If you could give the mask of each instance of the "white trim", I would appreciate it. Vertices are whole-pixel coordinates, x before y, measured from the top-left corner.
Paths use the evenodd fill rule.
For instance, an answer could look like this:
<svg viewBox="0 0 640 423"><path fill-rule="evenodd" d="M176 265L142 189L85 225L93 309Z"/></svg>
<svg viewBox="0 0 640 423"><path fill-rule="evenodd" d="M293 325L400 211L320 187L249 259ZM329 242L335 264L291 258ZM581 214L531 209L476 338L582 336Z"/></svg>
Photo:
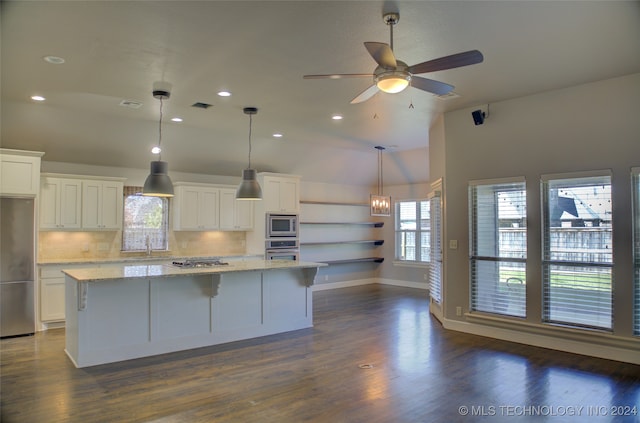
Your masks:
<svg viewBox="0 0 640 423"><path fill-rule="evenodd" d="M344 288L364 285L373 284L377 283L377 279L373 278L369 278L371 279L366 279L345 281L328 283L316 284L312 285L312 291L320 291L324 290Z"/></svg>
<svg viewBox="0 0 640 423"><path fill-rule="evenodd" d="M400 260L395 260L391 263L395 266L401 267L422 268L429 268L429 262L408 261Z"/></svg>
<svg viewBox="0 0 640 423"><path fill-rule="evenodd" d="M498 326L502 322L506 327L509 322L499 319L484 318L467 314L468 318L475 317L486 320L488 324L482 324L443 318L442 323L445 329L528 345L595 357L636 364L640 364L640 343L633 339L622 338L609 335L603 335L591 333L578 333L579 331L541 325L534 325L523 323L517 323L518 327L509 328Z"/></svg>
<svg viewBox="0 0 640 423"><path fill-rule="evenodd" d="M412 288L420 289L428 291L429 285L427 281L422 282L408 281L403 280L385 279L378 279L376 283L380 284L396 286Z"/></svg>
<svg viewBox="0 0 640 423"><path fill-rule="evenodd" d="M611 177L613 173L611 169L603 169L601 170L583 171L564 173L548 174L544 174L540 176L541 182L548 182L552 180L561 180L581 178L600 177L605 176L609 176Z"/></svg>
<svg viewBox="0 0 640 423"><path fill-rule="evenodd" d="M512 183L526 183L526 180L524 176L517 176L515 177L497 178L493 179L477 180L472 180L468 182L468 186L491 185L496 185Z"/></svg>

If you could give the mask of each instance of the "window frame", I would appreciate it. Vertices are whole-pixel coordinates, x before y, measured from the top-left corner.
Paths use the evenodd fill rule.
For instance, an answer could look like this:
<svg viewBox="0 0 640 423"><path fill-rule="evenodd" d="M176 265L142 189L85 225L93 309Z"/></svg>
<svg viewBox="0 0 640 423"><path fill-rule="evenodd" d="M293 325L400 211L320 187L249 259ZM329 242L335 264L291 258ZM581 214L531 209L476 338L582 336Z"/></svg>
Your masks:
<svg viewBox="0 0 640 423"><path fill-rule="evenodd" d="M144 251L169 251L169 241L170 229L169 225L170 219L170 198L162 197L142 196L142 187L125 186L123 194L123 213L122 226L121 251L125 253L132 253ZM154 236L148 232L154 230L146 227L140 228L143 234L143 238L127 240L128 233L127 222L127 205L129 197L138 197L148 199L147 201L160 201L162 208L162 214L160 220L160 227L155 230L159 233ZM151 245L147 247L147 236L149 236L149 241Z"/></svg>
<svg viewBox="0 0 640 423"><path fill-rule="evenodd" d="M430 262L430 240L431 236L430 221L430 200L425 197L420 199L412 199L396 200L394 207L394 218L395 222L394 229L394 264L398 265L417 266L428 266ZM416 211L416 219L411 221L415 222L415 229L400 229L400 210L401 204L414 203ZM402 234L413 233L415 238L415 256L421 259L410 260L402 257L402 246L399 240ZM420 223L426 219L422 219L422 211L421 209L425 204L428 209L428 215L426 229L422 228ZM428 236L423 246L423 235Z"/></svg>
<svg viewBox="0 0 640 423"><path fill-rule="evenodd" d="M634 317L633 324L633 335L637 337L640 336L640 167L634 167L631 169L632 211L633 254L633 313Z"/></svg>
<svg viewBox="0 0 640 423"><path fill-rule="evenodd" d="M485 313L513 318L526 318L527 313L526 300L527 260L528 260L527 245L528 230L527 225L527 191L526 180L523 176L497 179L470 181L468 187L469 237L469 299L471 312ZM518 198L518 206L524 206L523 211L519 211L520 215L512 225L519 223L514 228L523 233L520 250L510 253L501 249L501 225L499 211L499 194L506 192L521 192ZM485 187L494 197L486 203L484 196L480 205L478 194L487 195L478 191L478 187ZM492 242L485 243L479 233L488 229L493 232ZM488 224L482 217L488 211L495 219ZM486 253L493 247L493 254ZM483 222L478 222L482 218Z"/></svg>
<svg viewBox="0 0 640 423"><path fill-rule="evenodd" d="M601 330L608 332L613 332L614 303L614 263L613 242L610 243L610 261L589 261L573 259L565 259L553 258L552 254L561 254L561 250L552 251L551 217L549 212L550 192L549 184L553 183L557 188L567 185L574 189L578 187L595 187L603 184L596 182L601 178L608 178L609 192L609 202L612 203L612 172L609 170L542 175L540 184L541 210L542 223L541 227L542 303L542 323L547 324L558 325L581 329ZM575 316L572 322L568 316L571 310L577 316L581 311L585 314L595 314L583 312L584 308L591 300L587 298L588 293L578 293L578 295L569 297L569 289L581 290L580 283L592 276L598 279L602 276L598 269L604 270L608 268L609 276L609 302L608 311L611 317L606 325L600 324L581 322ZM554 270L558 276L562 272L573 273L573 278L568 280L565 294L558 293L554 298L551 283ZM567 309L570 300L577 304L581 304L583 308L569 309L563 313L568 317L559 320L560 309ZM576 273L579 269L596 271L592 274L585 271L586 278ZM608 225L608 231L613 237L613 224ZM558 305L556 310L552 310L554 299ZM611 204L610 210L612 222L613 208ZM597 249L588 249L589 253ZM601 304L598 297L596 304ZM556 286L556 291L561 288ZM561 225L554 228L562 228ZM551 315L555 313L556 317Z"/></svg>

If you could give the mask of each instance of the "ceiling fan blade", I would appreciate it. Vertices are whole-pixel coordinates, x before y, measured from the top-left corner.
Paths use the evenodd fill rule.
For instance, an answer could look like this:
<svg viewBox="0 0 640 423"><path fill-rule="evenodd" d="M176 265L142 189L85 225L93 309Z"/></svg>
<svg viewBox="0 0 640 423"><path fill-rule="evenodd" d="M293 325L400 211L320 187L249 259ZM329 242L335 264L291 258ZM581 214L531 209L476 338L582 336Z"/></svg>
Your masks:
<svg viewBox="0 0 640 423"><path fill-rule="evenodd" d="M383 68L397 68L397 63L394 54L389 45L385 43L375 42L365 42L364 44L366 48L375 61Z"/></svg>
<svg viewBox="0 0 640 423"><path fill-rule="evenodd" d="M441 82L417 76L412 76L411 81L411 85L412 87L438 95L444 95L450 92L454 89L454 86Z"/></svg>
<svg viewBox="0 0 640 423"><path fill-rule="evenodd" d="M481 52L477 50L469 51L451 55L428 61L411 66L407 70L413 74L418 74L432 72L449 69L471 65L483 62L483 56Z"/></svg>
<svg viewBox="0 0 640 423"><path fill-rule="evenodd" d="M351 100L350 104L355 104L363 102L369 99L375 95L379 90L376 85L372 85L362 92L352 100Z"/></svg>
<svg viewBox="0 0 640 423"><path fill-rule="evenodd" d="M304 75L303 78L306 79L335 79L350 78L367 77L372 78L373 74L368 73L370 74L331 74L309 75Z"/></svg>

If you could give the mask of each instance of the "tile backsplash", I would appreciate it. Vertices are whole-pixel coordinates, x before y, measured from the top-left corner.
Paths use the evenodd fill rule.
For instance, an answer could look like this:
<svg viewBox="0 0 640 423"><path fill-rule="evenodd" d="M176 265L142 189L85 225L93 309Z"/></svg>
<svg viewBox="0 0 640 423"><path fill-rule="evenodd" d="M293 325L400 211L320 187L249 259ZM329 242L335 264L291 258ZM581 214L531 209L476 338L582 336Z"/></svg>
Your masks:
<svg viewBox="0 0 640 423"><path fill-rule="evenodd" d="M38 260L45 261L60 259L106 259L129 258L138 256L145 256L146 252L121 252L122 231L77 232L73 231L64 232L40 231L38 245ZM169 241L169 252L152 251L153 256L160 257L164 255L169 256L211 256L244 255L246 250L246 239L245 232L223 231L195 232L171 231Z"/></svg>

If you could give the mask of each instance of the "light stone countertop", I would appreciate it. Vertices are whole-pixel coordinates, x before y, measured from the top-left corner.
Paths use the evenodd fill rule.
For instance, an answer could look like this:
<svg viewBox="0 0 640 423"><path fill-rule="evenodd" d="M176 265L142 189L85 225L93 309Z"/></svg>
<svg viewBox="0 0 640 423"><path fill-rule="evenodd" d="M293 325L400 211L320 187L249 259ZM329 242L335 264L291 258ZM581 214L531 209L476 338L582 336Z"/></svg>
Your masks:
<svg viewBox="0 0 640 423"><path fill-rule="evenodd" d="M156 264L150 265L141 264L116 266L105 268L88 268L63 270L64 273L79 282L87 282L116 279L170 277L190 275L196 275L217 274L235 272L258 271L281 269L299 269L325 267L326 263L305 262L286 260L248 260L246 261L229 261L227 265L220 265L211 267L193 268L182 268L174 266L168 263L160 265Z"/></svg>
<svg viewBox="0 0 640 423"><path fill-rule="evenodd" d="M41 266L76 265L93 265L119 263L125 264L164 261L168 263L177 260L204 260L217 259L233 261L250 260L262 259L263 255L227 256L222 255L208 256L174 256L170 255L164 256L160 255L142 256L138 256L109 258L94 258L62 259L46 259L38 260L37 265Z"/></svg>

